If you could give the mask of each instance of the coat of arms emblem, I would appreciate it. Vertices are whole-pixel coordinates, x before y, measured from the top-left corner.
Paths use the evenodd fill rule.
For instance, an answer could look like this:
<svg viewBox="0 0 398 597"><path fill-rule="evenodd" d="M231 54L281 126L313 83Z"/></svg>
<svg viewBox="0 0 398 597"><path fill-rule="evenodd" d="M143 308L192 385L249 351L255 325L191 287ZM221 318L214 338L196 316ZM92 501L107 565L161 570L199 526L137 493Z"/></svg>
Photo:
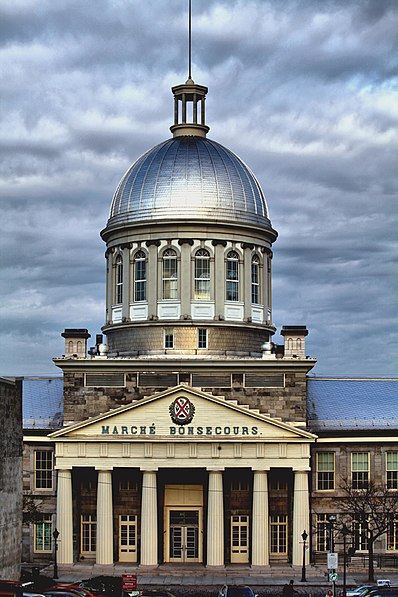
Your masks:
<svg viewBox="0 0 398 597"><path fill-rule="evenodd" d="M194 416L195 412L195 407L191 401L186 397L180 396L173 401L169 406L169 410L171 418L174 423L179 425L183 425L187 424L191 422Z"/></svg>

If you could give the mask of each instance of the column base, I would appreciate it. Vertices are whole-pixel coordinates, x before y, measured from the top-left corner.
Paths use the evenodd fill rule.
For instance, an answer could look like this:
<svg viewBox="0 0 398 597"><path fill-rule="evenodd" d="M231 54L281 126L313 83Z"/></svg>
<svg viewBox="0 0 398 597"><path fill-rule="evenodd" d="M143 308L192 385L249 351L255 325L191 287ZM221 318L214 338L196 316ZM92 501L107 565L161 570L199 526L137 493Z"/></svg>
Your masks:
<svg viewBox="0 0 398 597"><path fill-rule="evenodd" d="M250 569L257 572L261 573L261 571L268 572L270 571L271 567L268 563L267 565L250 565Z"/></svg>
<svg viewBox="0 0 398 597"><path fill-rule="evenodd" d="M145 571L149 571L154 570L159 568L159 564L139 564L138 567L138 569L145 572Z"/></svg>
<svg viewBox="0 0 398 597"><path fill-rule="evenodd" d="M209 570L217 572L218 571L225 571L225 565L206 565L205 568Z"/></svg>

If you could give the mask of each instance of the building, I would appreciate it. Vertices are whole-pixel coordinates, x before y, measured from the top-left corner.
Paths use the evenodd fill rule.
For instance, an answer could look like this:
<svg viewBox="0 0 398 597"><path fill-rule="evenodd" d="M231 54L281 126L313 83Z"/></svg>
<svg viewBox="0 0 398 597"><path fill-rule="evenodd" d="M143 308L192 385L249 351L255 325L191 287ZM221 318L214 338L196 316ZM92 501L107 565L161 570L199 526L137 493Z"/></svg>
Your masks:
<svg viewBox="0 0 398 597"><path fill-rule="evenodd" d="M0 505L0 578L11 580L18 580L20 576L22 525L22 435L21 412L21 394L19 385L11 380L0 378Z"/></svg>
<svg viewBox="0 0 398 597"><path fill-rule="evenodd" d="M283 346L273 345L272 246L277 237L261 187L251 170L232 152L206 137L205 104L207 89L190 79L174 88L174 136L146 152L127 170L113 196L109 220L101 234L106 246L106 316L102 334L97 335L95 345L87 351L88 330L65 329L65 356L53 360L63 373L63 414L59 413L60 400L54 396L46 430L37 422L25 441L33 472L30 487L43 501L43 526L35 528L30 538L32 559L51 556L54 524L59 532L58 563L65 568L78 561L94 562L110 570L115 562L150 568L162 564L201 564L206 570L236 564L264 569L281 565L301 566L303 555L302 533L309 532L312 553L325 552L328 515L335 512L341 476L367 472L389 480L392 490L398 489L398 449L397 424L376 426L373 409L363 410L364 398L378 391L384 397L386 421L396 417L397 380L354 382L308 378L316 360L306 355L305 341L308 331L304 325L286 325L282 328ZM380 540L379 550L398 550L397 516L386 539ZM357 410L351 396L361 395ZM362 419L361 433L352 420ZM51 537L38 545L35 537ZM46 554L40 554L37 546L44 545Z"/></svg>

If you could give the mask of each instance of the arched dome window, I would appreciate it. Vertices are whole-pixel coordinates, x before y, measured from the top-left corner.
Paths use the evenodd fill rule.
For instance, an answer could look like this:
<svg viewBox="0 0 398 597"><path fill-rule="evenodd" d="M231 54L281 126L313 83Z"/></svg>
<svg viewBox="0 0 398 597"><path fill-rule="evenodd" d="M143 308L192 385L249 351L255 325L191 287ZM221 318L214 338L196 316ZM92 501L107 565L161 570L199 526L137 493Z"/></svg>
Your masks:
<svg viewBox="0 0 398 597"><path fill-rule="evenodd" d="M119 255L116 260L116 268L115 291L115 300L116 304L121 304L123 300L123 260L121 255Z"/></svg>
<svg viewBox="0 0 398 597"><path fill-rule="evenodd" d="M194 299L210 300L210 255L208 251L204 249L199 249L195 254Z"/></svg>
<svg viewBox="0 0 398 597"><path fill-rule="evenodd" d="M239 301L239 258L238 254L234 251L229 251L227 255L226 272L226 301Z"/></svg>
<svg viewBox="0 0 398 597"><path fill-rule="evenodd" d="M254 255L252 259L251 268L251 296L252 304L260 304L260 296L259 273L259 265L260 261L258 255Z"/></svg>
<svg viewBox="0 0 398 597"><path fill-rule="evenodd" d="M178 286L177 263L177 256L176 252L172 249L167 249L163 254L162 264L163 268L162 270L163 292L163 299L177 299L178 295Z"/></svg>
<svg viewBox="0 0 398 597"><path fill-rule="evenodd" d="M135 254L134 261L134 302L146 301L147 292L146 265L146 256L144 251L140 250Z"/></svg>

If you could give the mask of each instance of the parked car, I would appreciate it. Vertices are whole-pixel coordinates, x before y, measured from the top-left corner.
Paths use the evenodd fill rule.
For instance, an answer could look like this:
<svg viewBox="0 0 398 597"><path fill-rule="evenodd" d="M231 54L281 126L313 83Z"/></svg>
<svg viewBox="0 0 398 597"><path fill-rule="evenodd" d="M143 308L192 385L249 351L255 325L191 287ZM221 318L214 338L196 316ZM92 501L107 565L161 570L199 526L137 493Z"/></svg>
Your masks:
<svg viewBox="0 0 398 597"><path fill-rule="evenodd" d="M376 586L373 584L365 584L353 589L346 590L346 597L361 597L363 592L370 588L374 588Z"/></svg>
<svg viewBox="0 0 398 597"><path fill-rule="evenodd" d="M219 592L219 597L259 597L254 592L249 586L232 586L224 585Z"/></svg>
<svg viewBox="0 0 398 597"><path fill-rule="evenodd" d="M361 597L398 597L398 586L392 586L385 585L381 586L376 586L372 588L367 590Z"/></svg>
<svg viewBox="0 0 398 597"><path fill-rule="evenodd" d="M28 591L32 588L33 584L32 582L9 581L0 579L0 597L22 597L24 591Z"/></svg>

